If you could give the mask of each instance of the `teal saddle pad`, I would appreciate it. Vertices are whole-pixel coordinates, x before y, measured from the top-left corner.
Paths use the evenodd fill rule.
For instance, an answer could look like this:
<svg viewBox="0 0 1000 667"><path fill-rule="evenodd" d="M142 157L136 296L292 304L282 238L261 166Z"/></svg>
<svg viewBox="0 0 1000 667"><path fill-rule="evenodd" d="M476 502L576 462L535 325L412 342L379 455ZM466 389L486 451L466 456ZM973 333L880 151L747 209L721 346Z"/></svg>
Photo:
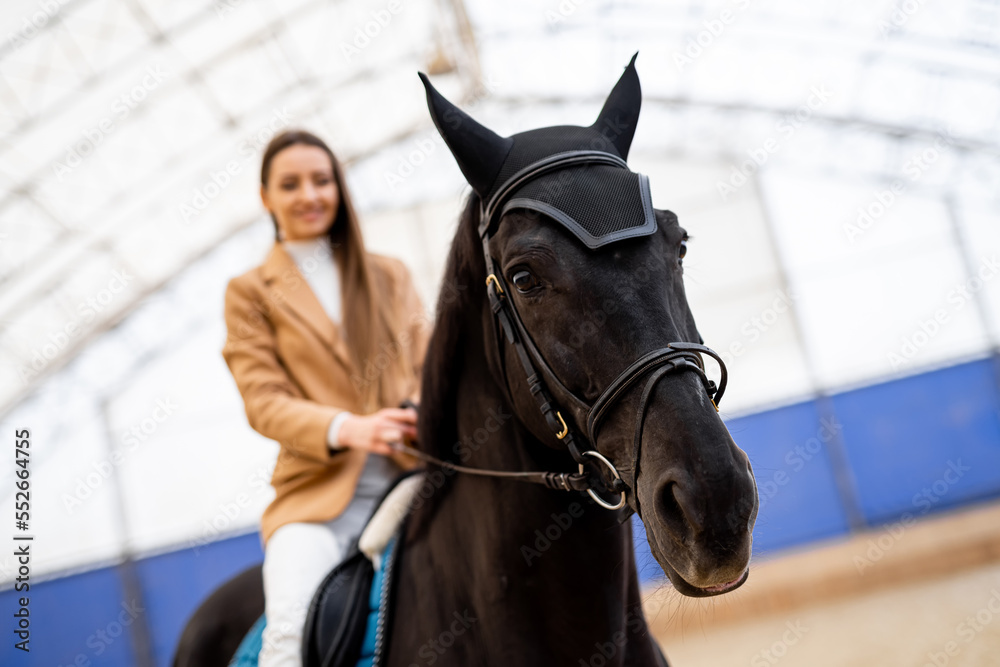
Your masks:
<svg viewBox="0 0 1000 667"><path fill-rule="evenodd" d="M259 654L262 647L262 634L266 624L266 618L263 614L253 625L238 647L236 652L230 663L230 667L257 667Z"/></svg>
<svg viewBox="0 0 1000 667"><path fill-rule="evenodd" d="M392 538L387 546L380 560L380 566L375 569L368 598L368 613L366 630L357 667L373 667L380 619L384 622L383 614L389 613L386 607L388 597L387 592L391 576L387 577L385 564L391 562L392 552L397 538ZM229 667L257 667L259 654L263 644L262 635L266 625L266 617L262 615L253 625L238 647Z"/></svg>

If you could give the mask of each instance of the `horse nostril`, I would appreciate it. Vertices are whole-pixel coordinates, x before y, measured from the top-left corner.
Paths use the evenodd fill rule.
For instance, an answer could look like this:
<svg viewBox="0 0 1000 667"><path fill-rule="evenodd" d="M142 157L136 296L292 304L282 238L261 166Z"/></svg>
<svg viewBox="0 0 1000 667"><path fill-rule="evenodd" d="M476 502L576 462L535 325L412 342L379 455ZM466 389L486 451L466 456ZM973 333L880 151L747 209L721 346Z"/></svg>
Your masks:
<svg viewBox="0 0 1000 667"><path fill-rule="evenodd" d="M655 506L657 516L673 538L682 544L686 544L695 528L690 521L684 503L683 493L676 482L671 482L666 483L660 490L656 497Z"/></svg>

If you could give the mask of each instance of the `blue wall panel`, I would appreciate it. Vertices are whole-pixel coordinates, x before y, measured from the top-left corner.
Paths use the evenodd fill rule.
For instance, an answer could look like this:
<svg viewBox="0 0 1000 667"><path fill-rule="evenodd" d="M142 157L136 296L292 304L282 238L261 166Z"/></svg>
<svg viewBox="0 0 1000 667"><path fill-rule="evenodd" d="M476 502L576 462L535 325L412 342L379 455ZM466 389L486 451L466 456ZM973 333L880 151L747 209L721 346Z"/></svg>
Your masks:
<svg viewBox="0 0 1000 667"><path fill-rule="evenodd" d="M850 528L838 494L827 449L834 426L821 419L815 403L810 401L735 419L727 423L734 440L749 456L758 485L760 509L754 532L754 553L758 555L794 545L845 533Z"/></svg>
<svg viewBox="0 0 1000 667"><path fill-rule="evenodd" d="M5 621L16 611L17 599L24 594L10 589L0 593L0 607L5 619L3 640L0 644L0 665L7 667L25 666L66 667L129 667L134 664L129 628L143 612L141 607L124 598L118 572L115 568L105 568L81 574L32 585L29 590L31 627L30 654L14 649L11 633L12 626Z"/></svg>
<svg viewBox="0 0 1000 667"><path fill-rule="evenodd" d="M170 665L176 643L187 619L202 600L227 579L264 558L259 543L257 532L193 548L180 550L138 561L136 566L144 599L140 601L125 600L118 568L108 567L32 585L30 592L31 634L30 655L17 650L7 638L0 646L0 666L43 665L49 667L129 667L135 664L130 634L136 620L142 620L150 630L156 664L163 667ZM19 595L11 589L0 593L0 609L14 613Z"/></svg>
<svg viewBox="0 0 1000 667"><path fill-rule="evenodd" d="M833 397L834 410L843 427L846 452L857 484L860 503L867 520L874 525L898 519L905 512L917 517L933 511L1000 494L1000 401L991 360L985 359L848 392Z"/></svg>
<svg viewBox="0 0 1000 667"><path fill-rule="evenodd" d="M637 573L641 584L657 579L664 579L663 570L651 554L644 526L638 516L633 514L632 519L633 542L635 550Z"/></svg>
<svg viewBox="0 0 1000 667"><path fill-rule="evenodd" d="M187 620L203 599L222 583L251 565L262 562L263 556L259 543L259 533L253 533L197 547L176 551L143 560L138 563L139 576L149 610L149 618L156 664L163 667L170 665L176 643Z"/></svg>

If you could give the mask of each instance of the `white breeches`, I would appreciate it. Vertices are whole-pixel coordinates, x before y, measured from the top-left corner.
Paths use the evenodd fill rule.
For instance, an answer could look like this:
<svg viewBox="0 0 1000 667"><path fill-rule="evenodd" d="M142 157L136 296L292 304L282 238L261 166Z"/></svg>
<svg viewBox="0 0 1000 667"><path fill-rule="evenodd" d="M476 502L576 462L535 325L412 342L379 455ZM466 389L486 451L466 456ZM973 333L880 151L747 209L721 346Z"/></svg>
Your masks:
<svg viewBox="0 0 1000 667"><path fill-rule="evenodd" d="M343 559L351 542L357 538L374 506L374 499L356 497L342 515L327 523L292 523L281 526L271 536L267 542L263 567L266 625L263 635L263 643L259 658L259 667L301 667L301 647L304 626L310 603L323 578Z"/></svg>

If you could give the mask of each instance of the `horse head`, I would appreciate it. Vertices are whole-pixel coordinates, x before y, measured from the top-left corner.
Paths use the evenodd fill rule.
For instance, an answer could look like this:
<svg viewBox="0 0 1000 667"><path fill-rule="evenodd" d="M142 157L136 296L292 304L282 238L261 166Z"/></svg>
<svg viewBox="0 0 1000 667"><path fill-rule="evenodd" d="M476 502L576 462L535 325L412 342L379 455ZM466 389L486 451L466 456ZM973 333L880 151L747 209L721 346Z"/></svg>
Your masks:
<svg viewBox="0 0 1000 667"><path fill-rule="evenodd" d="M598 502L612 509L625 502L642 518L652 553L677 590L688 596L710 596L734 590L746 580L758 503L756 487L747 455L733 441L716 408L725 384L709 381L701 355L706 352L687 301L682 276L688 236L672 212L652 208L647 178L629 170L625 162L638 119L641 95L633 58L592 126L550 126L500 138L442 97L422 74L432 117L481 204L480 228L489 300L484 306L491 370L505 388L518 420L543 444L568 451L594 481L590 492Z"/></svg>

